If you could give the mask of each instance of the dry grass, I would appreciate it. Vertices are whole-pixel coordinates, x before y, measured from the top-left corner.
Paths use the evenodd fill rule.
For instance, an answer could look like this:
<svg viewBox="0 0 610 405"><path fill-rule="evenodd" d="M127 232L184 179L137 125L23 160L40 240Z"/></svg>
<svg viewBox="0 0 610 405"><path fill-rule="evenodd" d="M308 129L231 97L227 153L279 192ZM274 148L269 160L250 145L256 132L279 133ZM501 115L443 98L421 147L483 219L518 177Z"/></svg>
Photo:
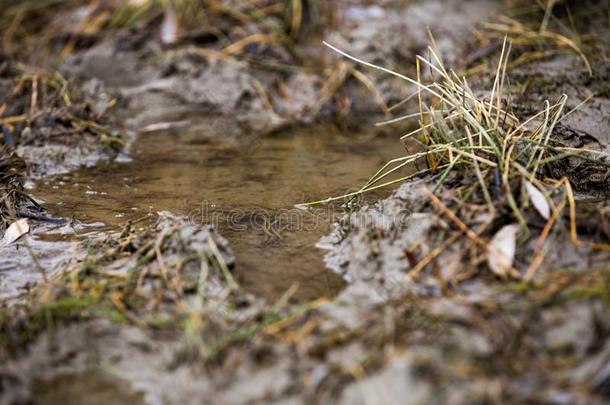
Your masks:
<svg viewBox="0 0 610 405"><path fill-rule="evenodd" d="M305 204L313 205L347 198L426 174L430 175L436 184L433 191L452 190L454 195L452 207L447 207L432 192L427 193L443 214L448 216L475 245L488 249L489 243L480 236L488 235L503 224L517 221L520 225L522 238L527 239L531 234L529 217L542 214L547 223L538 240L535 256L525 274L526 279L531 279L541 263L548 249L542 249L567 204L570 208L569 213L572 242L579 246L585 245L578 237L576 230L576 203L570 182L567 177L549 179L553 166L569 159L577 159L603 173L609 168L607 152L601 151L571 148L556 141L553 133L559 122L574 111L565 111L567 94L556 100L545 100L541 111L525 119L511 113L511 98L506 90L511 42L505 36L490 90L486 92L473 90L466 79L445 66L431 36L432 45L428 49L428 57L417 56L417 78L411 78L359 59L327 44L333 50L357 63L398 77L417 89L418 111L392 120L417 119L418 128L400 138L404 141L411 140L420 144L420 150L389 162L356 192ZM479 210L484 207L486 219L473 231L460 217L472 218L473 209ZM411 175L394 178L401 170L423 161L427 167ZM610 245L599 243L587 243L587 247L610 251ZM423 71L429 71L430 82L422 81ZM511 276L521 278L521 273L509 268ZM422 261L423 267L434 258L426 257ZM443 250L435 249L430 255L438 255Z"/></svg>
<svg viewBox="0 0 610 405"><path fill-rule="evenodd" d="M121 1L117 0L84 2L71 0L14 1L10 0L0 5L0 25L3 31L2 49L5 54L23 56L42 51L41 60L46 56L45 49L63 58L79 47L90 45L124 28L136 28L138 32L160 37L169 45L179 42L197 42L202 39L209 43L212 39L220 45L218 50L227 56L244 54L247 45L255 45L261 48L280 44L295 56L294 44L303 28L305 15L302 0L292 0L288 2L274 0L237 3L214 0L159 0Z"/></svg>
<svg viewBox="0 0 610 405"><path fill-rule="evenodd" d="M578 55L582 61L589 75L593 77L593 71L588 58L582 50L577 38L573 39L561 34L545 29L546 25L537 30L522 23L516 20L505 17L500 19L500 22L483 24L483 27L488 30L499 34L508 36L516 45L523 46L533 46L541 44L550 43L554 53L561 52L562 49L566 48ZM515 65L524 60L530 61L538 55L541 57L549 57L549 52L531 52L525 55L522 55L519 61L516 61Z"/></svg>
<svg viewBox="0 0 610 405"><path fill-rule="evenodd" d="M25 168L25 162L4 146L0 146L0 232L4 231L19 215L22 205L32 200L24 193L23 187Z"/></svg>

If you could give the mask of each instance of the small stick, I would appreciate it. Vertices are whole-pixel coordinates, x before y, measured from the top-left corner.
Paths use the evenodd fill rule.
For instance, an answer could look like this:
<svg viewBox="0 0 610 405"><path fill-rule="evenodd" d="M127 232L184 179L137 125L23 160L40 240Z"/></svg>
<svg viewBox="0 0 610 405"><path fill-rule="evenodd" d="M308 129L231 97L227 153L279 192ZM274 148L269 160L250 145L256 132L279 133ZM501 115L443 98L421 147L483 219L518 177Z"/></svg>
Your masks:
<svg viewBox="0 0 610 405"><path fill-rule="evenodd" d="M422 190L430 198L434 205L442 211L464 234L475 243L487 249L489 245L485 240L481 238L462 221L458 218L456 214L452 211L426 187L424 186ZM507 271L509 275L520 280L521 276L517 270L510 266Z"/></svg>
<svg viewBox="0 0 610 405"><path fill-rule="evenodd" d="M560 214L563 210L567 202L563 201L555 209L551 217L547 222L539 238L536 243L535 247L534 256L532 261L529 267L526 272L524 279L524 281L529 282L533 277L535 273L538 269L542 263L544 256L542 253L542 249L546 240L548 237L553 226Z"/></svg>
<svg viewBox="0 0 610 405"><path fill-rule="evenodd" d="M467 237L477 244L483 247L487 247L487 242L482 239L473 231L462 221L443 203L425 186L424 186L422 190L431 200L433 204L445 214Z"/></svg>
<svg viewBox="0 0 610 405"><path fill-rule="evenodd" d="M448 239L436 247L425 257L421 260L406 274L405 278L408 282L418 277L421 271L437 257L449 246L454 243L458 239L461 234L457 232Z"/></svg>
<svg viewBox="0 0 610 405"><path fill-rule="evenodd" d="M39 261L28 241L26 236L24 239L23 237L23 243L32 259L34 263L36 268L41 275L45 284L47 284L49 280L46 271Z"/></svg>
<svg viewBox="0 0 610 405"><path fill-rule="evenodd" d="M565 184L569 204L571 236L572 241L575 246L579 247L584 246L588 246L593 249L598 250L610 251L610 245L608 244L585 242L580 241L578 238L576 222L576 205L572 188L570 183L567 177L563 177L561 181Z"/></svg>

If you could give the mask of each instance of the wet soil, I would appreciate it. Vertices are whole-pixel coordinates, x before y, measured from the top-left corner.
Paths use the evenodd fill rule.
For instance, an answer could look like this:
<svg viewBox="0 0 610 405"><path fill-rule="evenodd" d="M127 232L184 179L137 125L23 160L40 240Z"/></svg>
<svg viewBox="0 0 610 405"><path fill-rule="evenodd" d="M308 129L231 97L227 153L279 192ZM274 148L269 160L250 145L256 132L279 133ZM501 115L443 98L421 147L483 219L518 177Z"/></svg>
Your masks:
<svg viewBox="0 0 610 405"><path fill-rule="evenodd" d="M353 72L358 69L321 44L324 40L369 61L400 70L414 72L413 57L428 46L428 28L432 27L441 53L446 60L463 66L463 54L470 47L474 25L489 18L501 8L498 2L490 0L455 1L448 7L444 1L384 2L383 7L356 0L347 0L305 8L318 20L308 21L299 39L297 49L272 42L261 46L245 46L234 53L224 54L226 44L219 38L212 39L204 51L187 37L171 46L160 42L159 33L146 26L134 26L129 35L113 35L79 51L67 58L60 68L65 75L83 80L99 80L118 95L121 101L117 110L131 129L137 130L186 114L221 116L230 118L222 125L227 137L246 138L274 132L299 125L307 125L320 120L331 120L355 127L371 123L387 114L387 106L398 103L415 90L390 76L373 71ZM266 35L282 21L274 16L261 25L252 24L236 29L226 26L228 37L243 38L247 34ZM325 16L314 16L325 11L331 14L333 23L326 26Z"/></svg>

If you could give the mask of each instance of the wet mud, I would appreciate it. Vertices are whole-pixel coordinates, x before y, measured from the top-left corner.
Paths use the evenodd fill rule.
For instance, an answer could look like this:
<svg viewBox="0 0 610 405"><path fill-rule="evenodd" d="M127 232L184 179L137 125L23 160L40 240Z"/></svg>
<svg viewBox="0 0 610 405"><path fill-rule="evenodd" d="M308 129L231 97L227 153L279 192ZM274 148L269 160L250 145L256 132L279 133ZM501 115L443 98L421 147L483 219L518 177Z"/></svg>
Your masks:
<svg viewBox="0 0 610 405"><path fill-rule="evenodd" d="M69 58L60 69L66 74L84 80L94 78L100 80L119 95L122 101L119 115L125 116L128 127L135 130L168 121L180 121L181 117L195 118L204 114L232 117L220 124L224 137L246 137L262 135L298 125L310 124L320 119L331 119L356 127L373 122L387 113L387 105L401 101L414 90L398 86L390 77L373 73L370 79L359 80L353 73L354 67L340 60L321 44L324 40L375 63L381 63L387 66L402 66L413 71L412 58L428 45L427 27L435 27L435 34L444 57L453 62L459 61L461 52L466 53L474 24L488 19L499 7L495 0L455 1L447 11L443 1L419 2L408 7L388 4L385 8L348 1L327 7L338 10L332 19L334 23L328 29L305 31L300 41L302 49L291 55L273 43L267 49L245 48L236 54L236 60L213 52L222 50L221 41L212 42L207 54L188 42L174 47L163 47L155 36L137 36L135 40L120 36L102 42ZM268 53L278 59L276 64L256 63ZM283 71L282 66L290 62L299 65L293 70ZM404 38L408 38L408 47L404 47Z"/></svg>
<svg viewBox="0 0 610 405"><path fill-rule="evenodd" d="M396 139L409 125L384 127L390 138L370 129L370 122L389 117L388 108L413 93L414 88L378 72L353 73L359 68L320 46L322 38L368 61L413 74L413 60L430 42L425 28L430 25L444 60L457 69L474 69L471 82L477 93L488 94L494 77L477 73L495 69L503 33L485 36L476 24L495 18L501 2L478 0L451 2L340 2L326 30L317 29L307 13L297 52L274 43L228 48L223 35L236 42L251 34L265 34L282 23L276 14L266 24L244 24L246 32L233 32L230 18L219 19L221 35L191 31L170 44L150 29L163 21L162 12L120 34L82 38L58 70L77 84L74 105L60 96L45 113L32 112L35 79L29 78L11 116L29 116L11 127L3 124L3 142L11 145L0 159L16 150L29 166L29 182L23 176L1 183L4 197L21 191L37 200L9 200L0 207L5 229L25 205L34 230L14 243L0 248L0 404L125 402L159 404L220 403L606 403L610 395L609 252L597 248L610 240L608 153L608 75L604 40L582 35L591 72L578 53L552 41L526 42L516 33L516 64L510 68L510 95L502 102L524 121L566 94L568 115L552 130L552 146L592 150L594 159L561 158L546 167L545 180L567 177L573 185L575 206L560 210L559 185L550 194L555 224L551 230L521 186L513 195L530 233L519 235L513 266L519 271L530 272L533 258L544 257L529 281L492 272L480 245L516 220L504 205L501 178L489 186L499 211L493 223L486 222L484 204L463 204L461 190L478 181L474 175L450 174L442 185L430 174L405 182L394 190L305 210L293 204L340 195L358 188L385 162L406 152ZM606 20L586 14L574 24L607 33ZM2 88L9 92L18 82L15 71L1 66ZM417 111L416 99L392 113ZM438 206L450 207L460 218L456 221ZM472 235L458 225L461 220L479 233ZM342 135L335 128L361 128ZM332 121L333 127L320 126L317 121ZM402 176L421 168L408 166ZM434 189L435 203L425 191ZM210 46L202 53L201 40Z"/></svg>

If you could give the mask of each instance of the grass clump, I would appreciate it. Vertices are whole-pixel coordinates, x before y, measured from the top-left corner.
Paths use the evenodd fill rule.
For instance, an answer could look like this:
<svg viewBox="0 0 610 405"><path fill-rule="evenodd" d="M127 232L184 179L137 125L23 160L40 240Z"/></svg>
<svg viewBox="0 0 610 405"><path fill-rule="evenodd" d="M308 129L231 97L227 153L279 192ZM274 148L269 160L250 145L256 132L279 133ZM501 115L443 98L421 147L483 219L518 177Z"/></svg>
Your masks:
<svg viewBox="0 0 610 405"><path fill-rule="evenodd" d="M417 97L419 107L417 112L385 122L390 123L405 119L416 119L419 125L415 130L401 137L402 142L414 142L419 145L418 151L388 162L359 191L307 204L312 205L356 196L363 193L426 174L433 184L432 191L426 188L422 190L434 205L473 243L488 250L490 244L482 235L491 235L504 225L515 222L519 225L522 241L530 238L532 218L546 220L537 242L534 257L525 274L510 269L509 273L512 277L531 279L549 250L545 243L554 226L563 219L562 214L569 214L571 240L575 245L610 251L610 246L602 243L585 243L578 238L576 220L576 202L573 188L578 186L578 178L571 178L566 162L575 160L592 172L605 173L610 165L607 152L600 150L576 148L562 142L557 135L559 122L580 107L566 111L567 95L563 94L557 99L544 101L542 110L528 117L519 117L511 111L511 95L506 92L511 44L507 37L504 38L490 91L474 91L467 79L445 66L433 38L430 34L432 44L427 50L427 57L417 56L417 77L413 78L361 60L328 44L331 49L356 62L400 78L416 89L413 98ZM420 164L426 165L414 174L389 180L403 168ZM435 250L415 268L420 271L441 250ZM466 224L469 220L478 224L475 230Z"/></svg>
<svg viewBox="0 0 610 405"><path fill-rule="evenodd" d="M0 146L0 232L5 230L18 215L21 207L25 202L30 200L25 194L23 188L25 166L25 162L13 153L5 146Z"/></svg>

